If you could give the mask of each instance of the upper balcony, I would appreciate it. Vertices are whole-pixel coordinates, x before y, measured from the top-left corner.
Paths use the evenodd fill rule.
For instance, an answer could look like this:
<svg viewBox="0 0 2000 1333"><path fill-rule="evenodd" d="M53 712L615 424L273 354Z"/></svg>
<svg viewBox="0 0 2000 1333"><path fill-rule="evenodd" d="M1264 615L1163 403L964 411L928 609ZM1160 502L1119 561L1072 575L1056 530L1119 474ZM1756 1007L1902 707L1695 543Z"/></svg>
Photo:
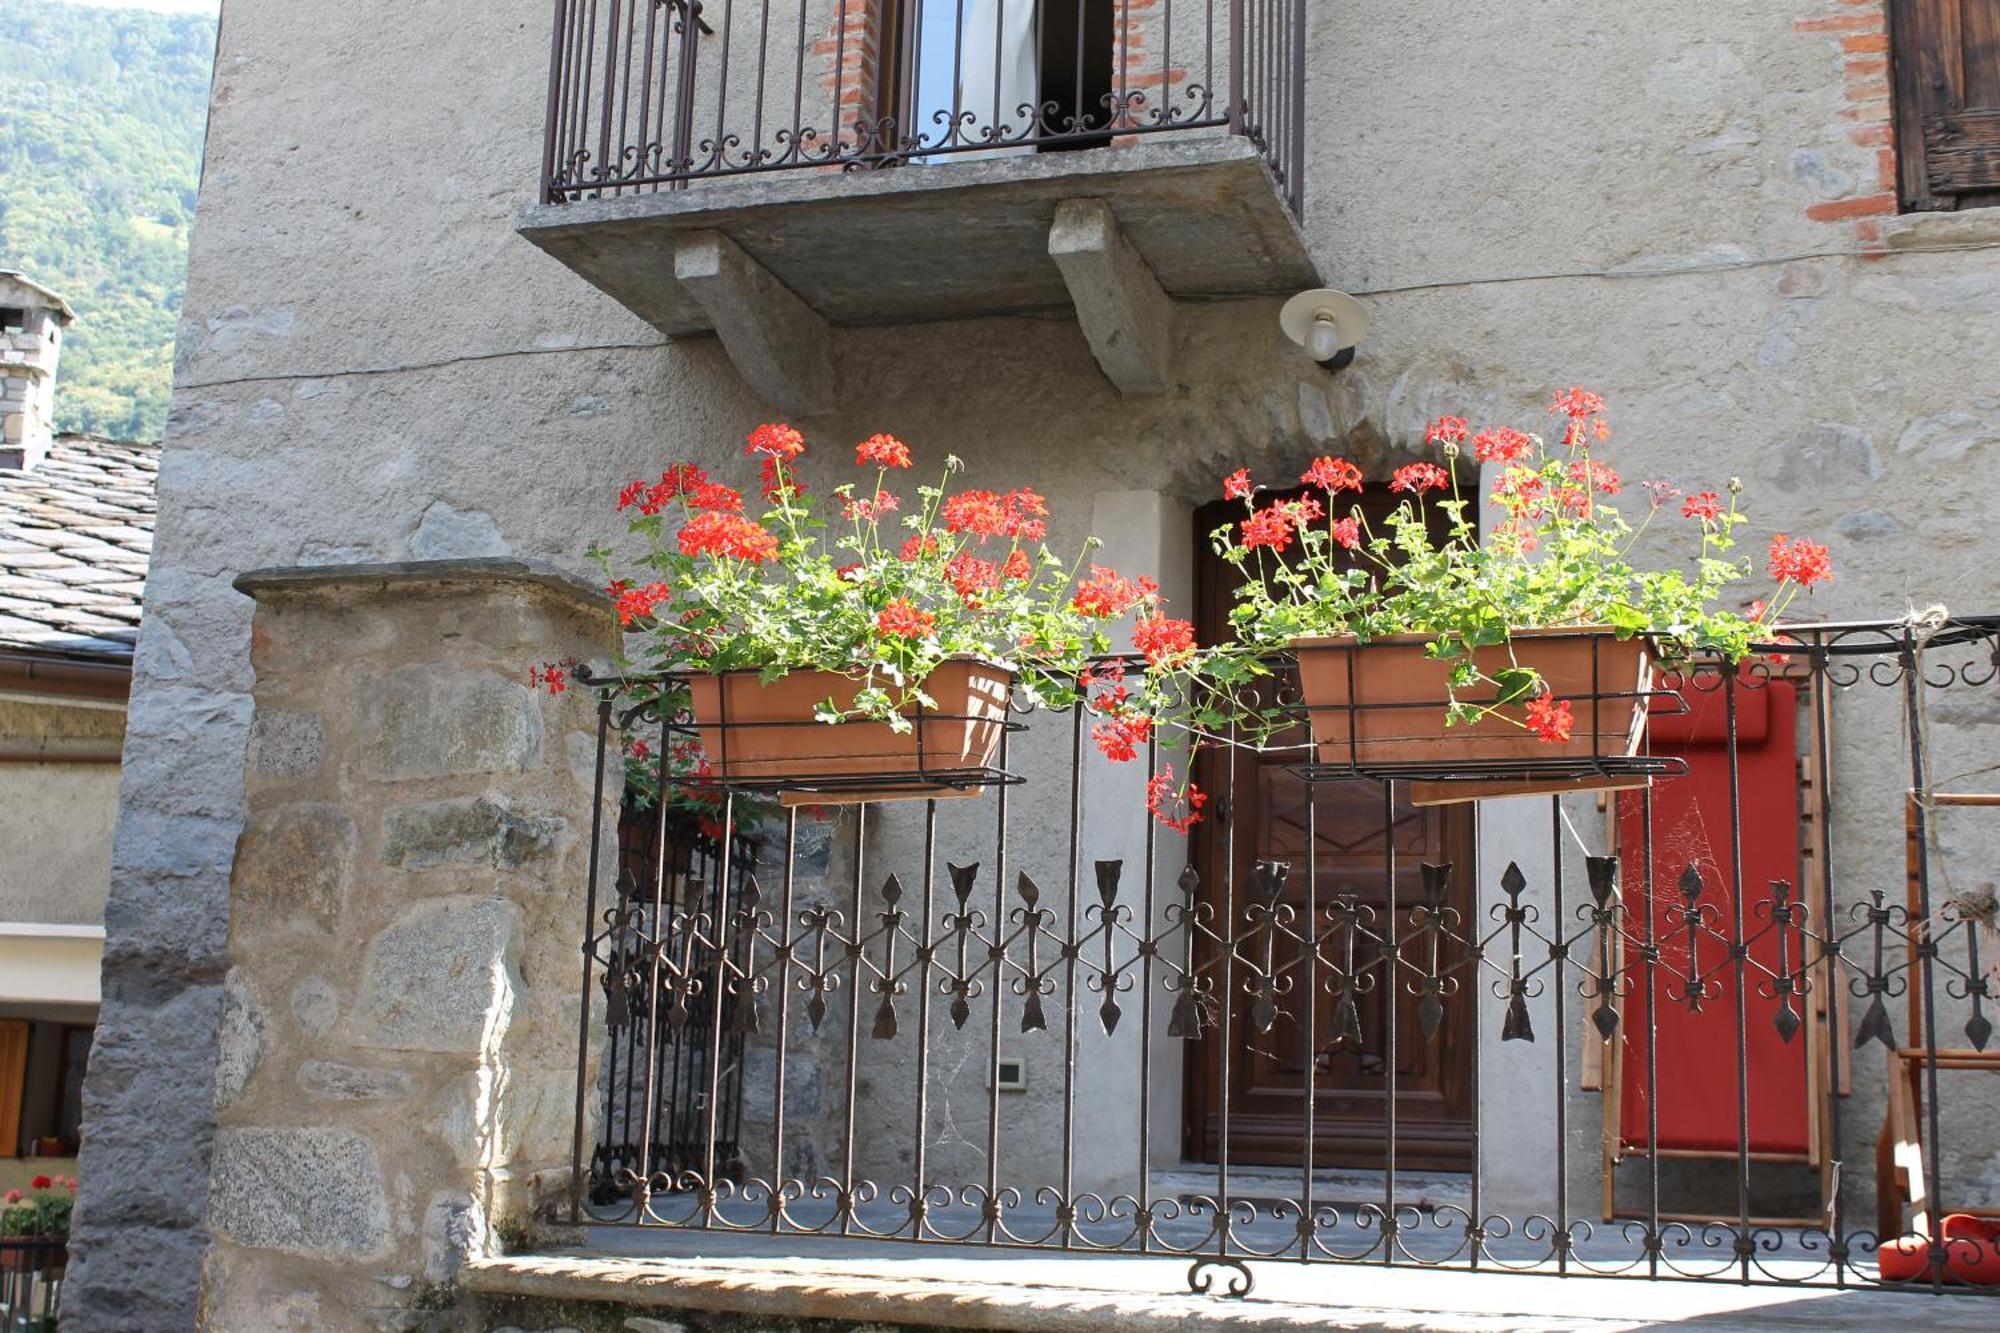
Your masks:
<svg viewBox="0 0 2000 1333"><path fill-rule="evenodd" d="M1173 301L1292 293L1321 281L1298 222L1303 200L1305 0L556 0L541 201L522 220L523 235L671 337L718 333L747 378L779 407L806 412L829 406L836 388L825 349L827 325L893 324L993 314L1076 312L1104 370L1127 393L1165 388Z"/></svg>

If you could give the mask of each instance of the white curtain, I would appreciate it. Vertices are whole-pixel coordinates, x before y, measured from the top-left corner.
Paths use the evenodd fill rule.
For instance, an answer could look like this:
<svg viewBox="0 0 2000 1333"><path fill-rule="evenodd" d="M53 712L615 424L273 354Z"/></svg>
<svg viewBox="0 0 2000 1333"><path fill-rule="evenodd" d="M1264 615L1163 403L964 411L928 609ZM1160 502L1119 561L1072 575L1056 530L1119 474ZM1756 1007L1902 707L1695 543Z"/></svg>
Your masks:
<svg viewBox="0 0 2000 1333"><path fill-rule="evenodd" d="M997 126L1004 137L1012 140L1032 131L1039 88L1034 18L1038 0L974 0L966 9L965 27L960 34L959 110L972 118L960 131L959 140L977 142L987 130ZM946 156L980 158L1034 151L1031 147L1017 147ZM932 5L933 12L946 6Z"/></svg>

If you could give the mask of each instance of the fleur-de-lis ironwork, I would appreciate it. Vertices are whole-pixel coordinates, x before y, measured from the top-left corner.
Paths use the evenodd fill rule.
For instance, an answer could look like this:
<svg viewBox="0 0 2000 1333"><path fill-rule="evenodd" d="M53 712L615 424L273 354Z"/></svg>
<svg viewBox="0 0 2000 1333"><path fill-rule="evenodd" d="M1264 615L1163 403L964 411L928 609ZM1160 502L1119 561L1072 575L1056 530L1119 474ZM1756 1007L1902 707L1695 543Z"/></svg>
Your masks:
<svg viewBox="0 0 2000 1333"><path fill-rule="evenodd" d="M1703 1000L1713 993L1713 988L1703 976L1700 961L1700 939L1709 908L1701 900L1706 887L1696 864L1688 863L1678 882L1684 905L1672 910L1685 932L1686 954L1686 973L1676 977L1676 988L1690 1012L1701 1013Z"/></svg>
<svg viewBox="0 0 2000 1333"><path fill-rule="evenodd" d="M1501 1031L1501 1041L1519 1040L1531 1042L1535 1040L1527 1003L1528 983L1523 973L1522 934L1529 913L1520 900L1528 884L1517 863L1510 862L1501 876L1501 889L1507 900L1502 917L1509 937L1509 973L1506 989L1508 1004Z"/></svg>
<svg viewBox="0 0 2000 1333"><path fill-rule="evenodd" d="M1015 910L1014 918L1020 922L1027 938L1027 957L1025 971L1014 983L1014 990L1024 998L1020 1027L1022 1033L1045 1030L1048 1026L1041 997L1056 990L1051 968L1045 968L1040 964L1039 943L1042 933L1054 925L1054 913L1040 908L1040 889L1025 871L1018 875L1016 891L1024 906Z"/></svg>
<svg viewBox="0 0 2000 1333"><path fill-rule="evenodd" d="M1859 993L1870 997L1870 1003L1856 1029L1854 1044L1857 1049L1872 1040L1880 1042L1885 1049L1894 1050L1896 1042L1884 999L1891 987L1887 966L1887 932L1899 909L1885 905L1885 895L1881 889L1870 890L1870 903L1860 909L1871 937L1871 963L1865 975L1856 982Z"/></svg>
<svg viewBox="0 0 2000 1333"><path fill-rule="evenodd" d="M1798 970L1794 972L1792 934L1795 924L1803 932L1803 904L1792 902L1792 882L1775 878L1770 883L1770 915L1777 938L1778 961L1771 988L1780 1002L1772 1021L1782 1041L1789 1045L1803 1023L1794 1001L1794 996L1804 991L1803 947L1798 948Z"/></svg>
<svg viewBox="0 0 2000 1333"><path fill-rule="evenodd" d="M1411 991L1419 997L1417 1013L1420 1028L1427 1040L1435 1040L1440 1033L1444 1015L1443 999L1448 992L1449 981L1442 972L1442 947L1451 912L1446 903L1453 864L1423 862L1420 866L1421 897L1410 909L1411 936L1408 942L1420 944L1423 960L1420 976L1412 983Z"/></svg>
<svg viewBox="0 0 2000 1333"><path fill-rule="evenodd" d="M741 965L726 962L730 975L728 989L732 1004L728 1027L731 1031L743 1035L757 1034L761 1029L761 996L769 983L757 972L756 953L761 929L769 925L769 917L762 909L762 890L754 874L746 878L740 891L738 907L734 921L737 937L743 941Z"/></svg>
<svg viewBox="0 0 2000 1333"><path fill-rule="evenodd" d="M1192 1041L1200 1039L1210 1021L1203 980L1195 968L1196 928L1206 910L1198 902L1200 878L1195 866L1186 865L1176 881L1182 901L1167 908L1169 918L1181 927L1184 937L1183 957L1179 975L1168 980L1166 986L1178 994L1169 1018L1168 1033L1170 1038Z"/></svg>
<svg viewBox="0 0 2000 1333"><path fill-rule="evenodd" d="M1123 860L1097 860L1094 867L1099 903L1090 913L1097 917L1102 943L1102 963L1098 974L1090 983L1103 992L1104 998L1099 1007L1099 1020L1106 1034L1114 1034L1122 1015L1116 996L1132 984L1131 978L1116 971L1114 946L1118 923L1130 913L1117 903Z"/></svg>
<svg viewBox="0 0 2000 1333"><path fill-rule="evenodd" d="M896 943L901 926L907 915L899 906L904 891L899 877L892 873L885 879L881 892L885 908L877 915L882 924L884 957L878 975L871 981L871 987L880 997L871 1027L871 1039L890 1041L898 1034L898 1021L893 1000L906 990L897 974Z"/></svg>
<svg viewBox="0 0 2000 1333"><path fill-rule="evenodd" d="M952 934L956 963L955 967L940 979L940 992L950 997L948 1013L955 1028L962 1030L970 1016L970 1000L980 993L979 982L969 971L971 934L983 921L983 915L969 905L977 879L980 863L962 865L947 863L947 873L957 905L956 911L947 911L942 924Z"/></svg>
<svg viewBox="0 0 2000 1333"><path fill-rule="evenodd" d="M1598 1002L1592 1013L1592 1021L1602 1040L1610 1040L1618 1029L1619 1015L1615 1002L1618 992L1619 961L1614 951L1619 900L1620 859L1616 856L1585 856L1586 875L1592 901L1588 909L1589 919L1597 937L1597 970L1590 989Z"/></svg>
<svg viewBox="0 0 2000 1333"><path fill-rule="evenodd" d="M841 981L836 971L837 962L828 958L830 942L838 938L835 933L845 921L842 913L823 904L815 904L799 912L799 923L812 943L813 956L798 981L799 988L811 994L806 1011L809 1024L815 1032L821 1027L828 1009L827 997L840 989Z"/></svg>
<svg viewBox="0 0 2000 1333"><path fill-rule="evenodd" d="M1357 1049L1362 1044L1363 1035L1359 1017L1357 995L1372 988L1373 980L1357 967L1357 944L1364 915L1369 909L1362 907L1353 895L1344 895L1326 909L1326 916L1333 923L1330 932L1341 935L1341 956L1329 983L1336 997L1331 1044L1346 1043Z"/></svg>
<svg viewBox="0 0 2000 1333"><path fill-rule="evenodd" d="M1252 974L1245 982L1245 989L1254 996L1249 1015L1252 1024L1260 1034L1272 1031L1280 1012L1277 999L1280 989L1275 952L1283 888L1291 869L1289 862L1260 860L1254 865L1251 877L1251 901L1245 909L1246 918L1251 922L1253 934L1262 936L1261 958L1250 962Z"/></svg>

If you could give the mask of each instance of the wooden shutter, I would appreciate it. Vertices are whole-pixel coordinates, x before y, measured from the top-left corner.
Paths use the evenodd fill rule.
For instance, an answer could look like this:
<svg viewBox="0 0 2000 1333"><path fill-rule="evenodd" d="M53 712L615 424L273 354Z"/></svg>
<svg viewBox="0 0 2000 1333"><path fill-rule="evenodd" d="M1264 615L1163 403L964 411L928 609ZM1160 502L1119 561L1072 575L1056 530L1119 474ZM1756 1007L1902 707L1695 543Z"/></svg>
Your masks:
<svg viewBox="0 0 2000 1333"><path fill-rule="evenodd" d="M18 1157L20 1123L28 1049L29 1023L24 1020L0 1020L0 1158Z"/></svg>
<svg viewBox="0 0 2000 1333"><path fill-rule="evenodd" d="M1944 210L2000 204L2000 0L1894 0L1892 50L1901 193L1906 208Z"/></svg>

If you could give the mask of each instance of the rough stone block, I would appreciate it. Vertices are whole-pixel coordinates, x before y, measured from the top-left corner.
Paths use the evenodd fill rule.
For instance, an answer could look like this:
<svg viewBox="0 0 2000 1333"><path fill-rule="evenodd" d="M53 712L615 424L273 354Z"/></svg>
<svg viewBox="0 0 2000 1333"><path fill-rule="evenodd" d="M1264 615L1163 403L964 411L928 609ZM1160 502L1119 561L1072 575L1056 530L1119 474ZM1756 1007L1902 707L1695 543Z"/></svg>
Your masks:
<svg viewBox="0 0 2000 1333"><path fill-rule="evenodd" d="M310 1128L227 1128L217 1132L209 1204L209 1225L219 1235L242 1246L329 1258L366 1258L382 1254L389 1239L389 1214L374 1143L364 1136L344 1129Z"/></svg>
<svg viewBox="0 0 2000 1333"><path fill-rule="evenodd" d="M234 879L234 900L248 922L332 929L351 885L357 833L352 819L337 805L307 802L284 804L255 817L242 837Z"/></svg>
<svg viewBox="0 0 2000 1333"><path fill-rule="evenodd" d="M361 736L367 770L372 777L389 780L525 771L539 760L543 731L541 713L532 691L524 684L492 675L426 665L405 668L362 685Z"/></svg>
<svg viewBox="0 0 2000 1333"><path fill-rule="evenodd" d="M251 726L248 756L249 770L258 777L281 779L307 777L317 772L323 760L324 743L322 719L317 714L279 710L261 710L254 716Z"/></svg>
<svg viewBox="0 0 2000 1333"><path fill-rule="evenodd" d="M512 1004L514 984L508 961L518 921L514 905L496 898L446 898L414 903L369 942L364 960L360 990L352 1020L353 1038L358 1044L393 1049L476 1052L497 1038Z"/></svg>
<svg viewBox="0 0 2000 1333"><path fill-rule="evenodd" d="M293 989L290 1002L293 1014L301 1029L311 1037L323 1037L332 1030L338 1020L340 1007L338 997L332 986L323 978L315 976L302 981Z"/></svg>
<svg viewBox="0 0 2000 1333"><path fill-rule="evenodd" d="M328 1061L309 1060L302 1063L297 1072L297 1081L300 1088L311 1096L334 1101L399 1100L409 1095L413 1084L412 1076L404 1071L365 1068Z"/></svg>
<svg viewBox="0 0 2000 1333"><path fill-rule="evenodd" d="M218 1108L228 1106L239 1097L261 1061L264 1046L265 1020L248 977L239 969L232 969L224 983L222 1012L217 1031L217 1053L215 1103Z"/></svg>
<svg viewBox="0 0 2000 1333"><path fill-rule="evenodd" d="M383 862L410 871L442 866L483 866L510 871L550 857L567 825L559 818L524 814L511 809L505 801L483 796L469 799L404 804L391 808L385 815Z"/></svg>
<svg viewBox="0 0 2000 1333"><path fill-rule="evenodd" d="M425 1277L432 1282L450 1282L485 1232L484 1214L477 1200L463 1192L441 1191L433 1194L425 1214L422 1230Z"/></svg>

